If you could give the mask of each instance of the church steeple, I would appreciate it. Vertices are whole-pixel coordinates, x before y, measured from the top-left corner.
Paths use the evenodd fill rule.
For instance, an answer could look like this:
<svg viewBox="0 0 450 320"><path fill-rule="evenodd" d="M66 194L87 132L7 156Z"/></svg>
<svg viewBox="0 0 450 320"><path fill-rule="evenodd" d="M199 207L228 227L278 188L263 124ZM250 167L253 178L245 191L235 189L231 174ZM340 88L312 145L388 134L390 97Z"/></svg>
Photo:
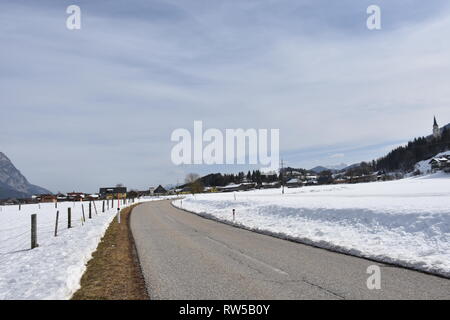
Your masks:
<svg viewBox="0 0 450 320"><path fill-rule="evenodd" d="M434 117L433 131L433 135L436 139L437 138L440 136L440 130L436 120L436 117Z"/></svg>

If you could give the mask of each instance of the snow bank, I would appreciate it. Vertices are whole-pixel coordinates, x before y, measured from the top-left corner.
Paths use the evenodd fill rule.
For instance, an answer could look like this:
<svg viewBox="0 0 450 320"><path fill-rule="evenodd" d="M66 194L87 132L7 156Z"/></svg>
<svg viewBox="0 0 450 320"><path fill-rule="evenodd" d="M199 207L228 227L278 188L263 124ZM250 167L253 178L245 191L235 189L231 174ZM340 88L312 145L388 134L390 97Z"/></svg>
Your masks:
<svg viewBox="0 0 450 320"><path fill-rule="evenodd" d="M442 173L432 175L387 182L381 182L347 185L328 185L289 189L282 195L280 189L261 190L236 193L236 201L233 193L202 194L175 201L174 205L199 214L208 214L220 220L232 222L232 209L236 209L236 223L248 228L282 235L325 248L382 261L401 265L450 277L450 176Z"/></svg>
<svg viewBox="0 0 450 320"><path fill-rule="evenodd" d="M88 219L88 203L84 203L86 222L82 226L82 208L80 202L61 202L56 209L54 203L22 205L20 212L18 206L0 206L0 300L11 299L69 299L80 286L79 282L86 268L86 264L91 258L107 228L117 212L117 201L114 203L115 207L102 214L102 201L96 201L97 214L92 206L92 219ZM32 213L37 213L38 248L30 250L30 222ZM67 228L67 207L72 207L72 229ZM58 236L54 238L54 229L57 210L60 210ZM144 201L159 200L154 198L139 200Z"/></svg>

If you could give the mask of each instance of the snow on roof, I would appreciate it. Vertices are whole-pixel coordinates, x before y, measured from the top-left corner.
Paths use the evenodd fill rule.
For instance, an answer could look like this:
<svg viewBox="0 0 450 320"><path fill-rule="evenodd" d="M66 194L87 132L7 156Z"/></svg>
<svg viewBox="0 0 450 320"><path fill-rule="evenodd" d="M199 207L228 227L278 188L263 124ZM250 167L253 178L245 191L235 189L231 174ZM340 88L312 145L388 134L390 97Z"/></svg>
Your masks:
<svg viewBox="0 0 450 320"><path fill-rule="evenodd" d="M271 183L267 182L263 182L262 185L276 185L280 183L277 181L273 182L269 182Z"/></svg>
<svg viewBox="0 0 450 320"><path fill-rule="evenodd" d="M227 185L221 188L235 188L240 186L240 184L230 184L228 185Z"/></svg>
<svg viewBox="0 0 450 320"><path fill-rule="evenodd" d="M252 183L242 183L240 184L230 184L226 186L222 187L219 187L223 189L227 189L236 188L242 186L252 186L256 184Z"/></svg>

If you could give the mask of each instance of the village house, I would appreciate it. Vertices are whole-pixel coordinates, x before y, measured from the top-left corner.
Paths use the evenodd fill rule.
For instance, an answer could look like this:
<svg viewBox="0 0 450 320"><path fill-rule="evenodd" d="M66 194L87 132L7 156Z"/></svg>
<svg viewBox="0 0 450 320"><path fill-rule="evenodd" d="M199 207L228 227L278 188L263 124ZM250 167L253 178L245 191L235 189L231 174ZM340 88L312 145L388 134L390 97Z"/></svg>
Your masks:
<svg viewBox="0 0 450 320"><path fill-rule="evenodd" d="M256 183L243 183L239 184L230 184L226 186L221 187L217 187L217 191L222 192L228 192L241 191L245 191L253 189L255 189L256 185Z"/></svg>
<svg viewBox="0 0 450 320"><path fill-rule="evenodd" d="M154 188L153 194L156 195L163 195L167 193L167 190L163 187L160 185L155 189Z"/></svg>
<svg viewBox="0 0 450 320"><path fill-rule="evenodd" d="M56 196L58 202L62 201L66 201L67 199L67 195L60 193L59 192Z"/></svg>
<svg viewBox="0 0 450 320"><path fill-rule="evenodd" d="M354 176L348 177L348 183L364 183L377 181L377 174L375 173L376 174L362 175L358 176Z"/></svg>
<svg viewBox="0 0 450 320"><path fill-rule="evenodd" d="M119 198L121 199L125 199L127 195L127 188L125 187L119 186L121 187L108 187L100 188L99 191L100 198L105 199L115 199Z"/></svg>
<svg viewBox="0 0 450 320"><path fill-rule="evenodd" d="M429 163L431 166L432 172L437 172L435 171L443 170L446 172L450 172L450 155L446 155L441 157L431 159Z"/></svg>
<svg viewBox="0 0 450 320"><path fill-rule="evenodd" d="M95 201L99 199L100 198L99 194L88 194L90 195L86 195L85 200L90 201Z"/></svg>
<svg viewBox="0 0 450 320"><path fill-rule="evenodd" d="M333 179L333 184L343 184L348 183L348 180L347 179L343 177L341 177Z"/></svg>
<svg viewBox="0 0 450 320"><path fill-rule="evenodd" d="M56 195L48 194L42 194L44 195L39 195L37 198L38 201L42 203L48 203L57 202L57 197Z"/></svg>
<svg viewBox="0 0 450 320"><path fill-rule="evenodd" d="M307 174L305 178L306 180L305 185L317 185L318 183L318 176L316 175Z"/></svg>
<svg viewBox="0 0 450 320"><path fill-rule="evenodd" d="M260 185L258 187L262 189L279 188L281 187L281 183L278 181L274 181L276 182L264 182Z"/></svg>
<svg viewBox="0 0 450 320"><path fill-rule="evenodd" d="M303 186L303 181L302 181L298 178L293 178L289 180L284 184L289 188L295 188Z"/></svg>
<svg viewBox="0 0 450 320"><path fill-rule="evenodd" d="M304 176L302 172L294 170L292 170L289 175L293 177L296 177L301 179Z"/></svg>
<svg viewBox="0 0 450 320"><path fill-rule="evenodd" d="M8 198L10 199L2 200L1 199L0 204L3 205L17 205L21 203L18 199L14 198Z"/></svg>
<svg viewBox="0 0 450 320"><path fill-rule="evenodd" d="M71 193L67 193L67 200L70 201L83 201L85 197L85 194L80 192L69 192Z"/></svg>

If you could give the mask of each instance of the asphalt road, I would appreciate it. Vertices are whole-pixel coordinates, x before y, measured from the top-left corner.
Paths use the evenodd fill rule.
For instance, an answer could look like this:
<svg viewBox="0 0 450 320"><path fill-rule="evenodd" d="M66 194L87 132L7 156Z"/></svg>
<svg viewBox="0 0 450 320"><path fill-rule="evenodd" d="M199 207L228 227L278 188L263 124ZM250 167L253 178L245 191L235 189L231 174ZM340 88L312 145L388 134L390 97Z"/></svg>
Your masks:
<svg viewBox="0 0 450 320"><path fill-rule="evenodd" d="M131 218L131 227L135 240L141 264L151 299L450 299L450 280L409 270L291 242L237 228L200 217L172 207L169 201L158 201L142 204L134 209ZM368 290L367 285L367 267L375 264L381 267L381 289Z"/></svg>

